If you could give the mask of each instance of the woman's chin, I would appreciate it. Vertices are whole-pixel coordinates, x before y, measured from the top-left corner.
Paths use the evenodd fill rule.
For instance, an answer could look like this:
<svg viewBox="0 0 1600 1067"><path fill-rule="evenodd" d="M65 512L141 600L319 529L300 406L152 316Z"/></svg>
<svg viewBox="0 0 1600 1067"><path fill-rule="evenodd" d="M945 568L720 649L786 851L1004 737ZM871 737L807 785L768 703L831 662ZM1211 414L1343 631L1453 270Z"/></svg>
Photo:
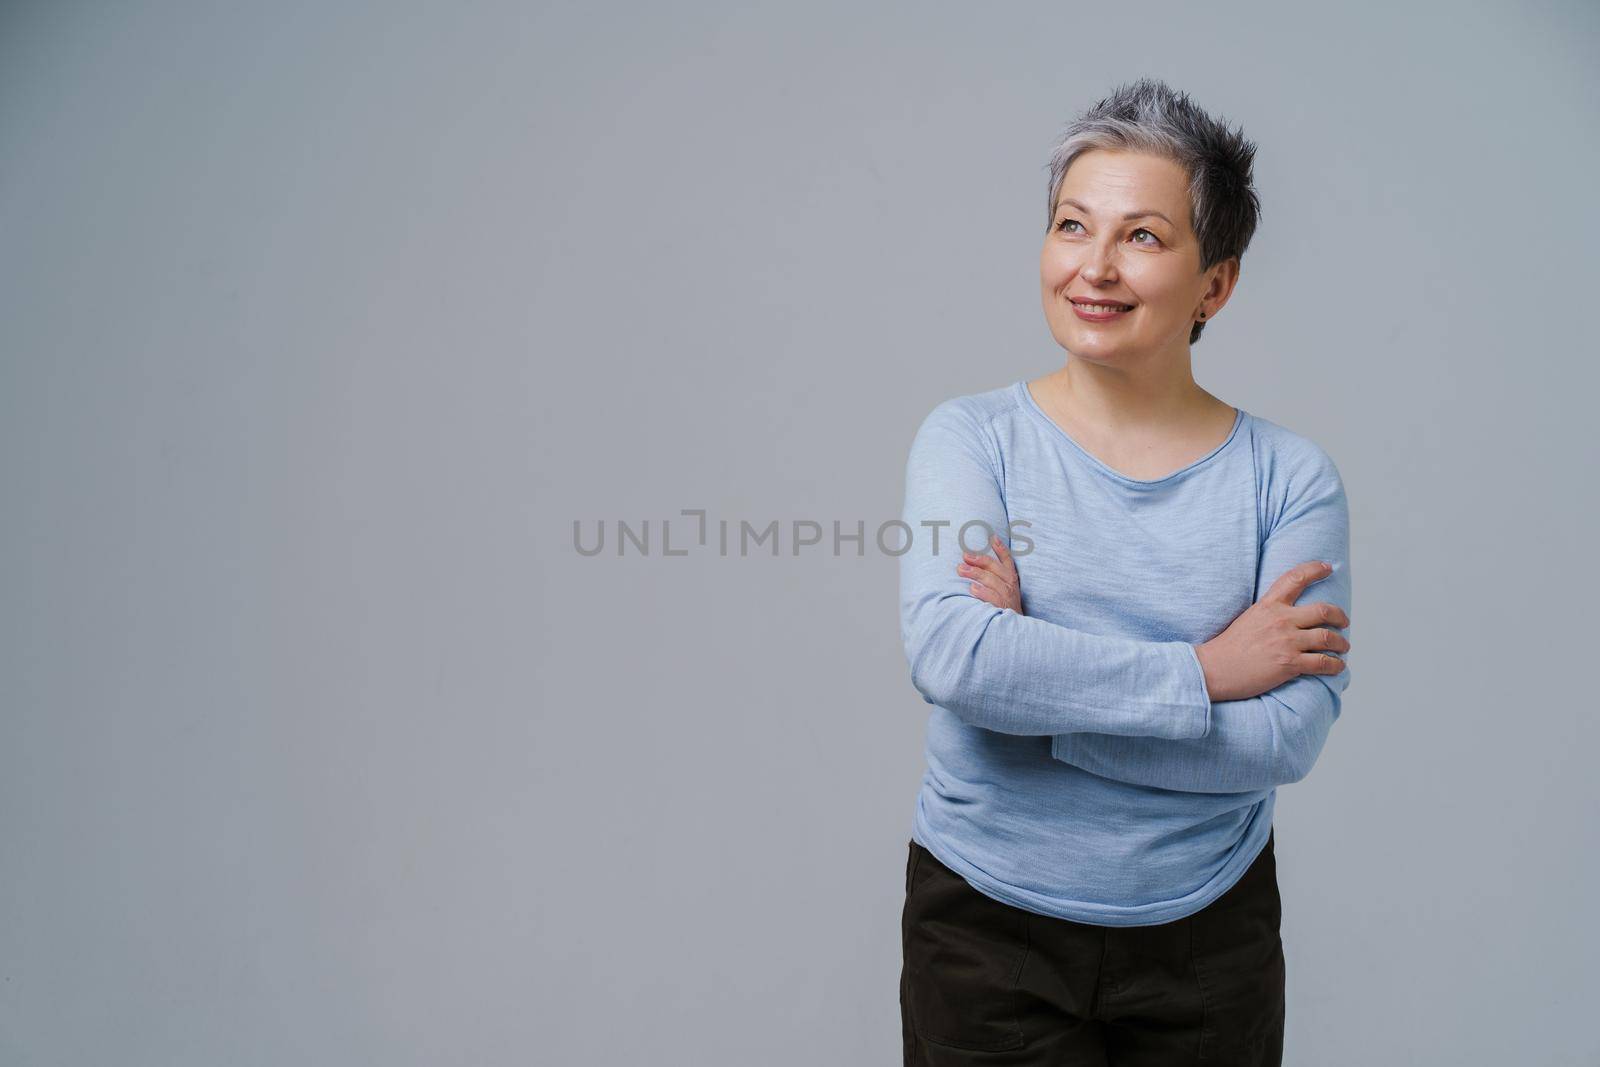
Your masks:
<svg viewBox="0 0 1600 1067"><path fill-rule="evenodd" d="M1109 337L1092 329L1071 331L1061 346L1076 356L1102 362L1114 362L1133 353L1132 349L1127 341L1121 338Z"/></svg>

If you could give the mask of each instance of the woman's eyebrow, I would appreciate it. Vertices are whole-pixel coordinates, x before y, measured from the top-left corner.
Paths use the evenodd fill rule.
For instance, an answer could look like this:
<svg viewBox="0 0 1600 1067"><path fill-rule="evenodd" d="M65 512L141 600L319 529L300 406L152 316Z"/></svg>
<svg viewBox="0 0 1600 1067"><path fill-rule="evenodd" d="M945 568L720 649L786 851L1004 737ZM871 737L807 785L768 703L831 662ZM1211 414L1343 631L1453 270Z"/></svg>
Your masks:
<svg viewBox="0 0 1600 1067"><path fill-rule="evenodd" d="M1145 217L1158 217L1170 225L1174 225L1168 217L1160 212L1152 210L1139 210L1127 213L1122 216L1123 220L1130 220ZM1076 208L1080 211L1091 214L1090 210L1082 204L1070 198L1063 198L1057 205L1058 212L1062 205L1069 205Z"/></svg>

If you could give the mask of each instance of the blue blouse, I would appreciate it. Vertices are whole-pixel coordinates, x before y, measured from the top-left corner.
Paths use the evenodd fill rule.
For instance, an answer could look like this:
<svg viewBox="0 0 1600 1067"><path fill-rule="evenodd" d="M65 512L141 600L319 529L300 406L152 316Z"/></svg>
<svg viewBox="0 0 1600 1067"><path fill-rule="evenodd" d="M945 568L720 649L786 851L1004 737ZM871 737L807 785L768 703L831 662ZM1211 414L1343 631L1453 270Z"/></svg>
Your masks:
<svg viewBox="0 0 1600 1067"><path fill-rule="evenodd" d="M1172 922L1202 909L1236 883L1267 842L1278 786L1307 776L1339 711L1351 674L1301 675L1253 698L1211 702L1194 647L1219 634L1290 567L1318 559L1333 564L1331 575L1306 587L1298 603L1327 601L1351 612L1348 508L1340 474L1324 451L1308 439L1239 408L1228 439L1196 461L1155 481L1126 477L1090 455L1043 412L1024 382L942 402L922 422L909 451L903 518L913 536L900 561L900 624L912 682L929 705L925 771L915 803L912 837L987 896L1036 913L1111 927ZM956 569L962 548L985 552L989 529L998 533L1016 558L1024 614L980 601Z"/></svg>

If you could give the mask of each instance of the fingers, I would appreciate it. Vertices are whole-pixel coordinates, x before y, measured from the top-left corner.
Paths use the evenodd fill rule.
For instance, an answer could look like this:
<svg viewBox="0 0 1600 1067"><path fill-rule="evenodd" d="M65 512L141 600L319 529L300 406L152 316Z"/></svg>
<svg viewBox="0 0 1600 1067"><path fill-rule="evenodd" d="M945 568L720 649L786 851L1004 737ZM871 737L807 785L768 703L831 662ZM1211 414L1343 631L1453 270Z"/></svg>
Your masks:
<svg viewBox="0 0 1600 1067"><path fill-rule="evenodd" d="M1313 628L1298 631L1299 648L1310 651L1349 652L1351 647L1348 639L1334 630L1323 628Z"/></svg>
<svg viewBox="0 0 1600 1067"><path fill-rule="evenodd" d="M1325 602L1312 603L1292 606L1288 616L1298 627L1309 628L1320 626L1344 629L1349 627L1350 621L1347 613L1337 605Z"/></svg>
<svg viewBox="0 0 1600 1067"><path fill-rule="evenodd" d="M1001 563L1009 567L1014 571L1015 567L1014 563L1007 547L997 534L991 536L991 542L997 557Z"/></svg>
<svg viewBox="0 0 1600 1067"><path fill-rule="evenodd" d="M1261 600L1276 599L1288 604L1292 605L1306 587L1329 576L1332 572L1331 566L1322 561L1310 561L1291 568L1276 580L1263 596Z"/></svg>
<svg viewBox="0 0 1600 1067"><path fill-rule="evenodd" d="M1320 674L1327 675L1339 673L1345 669L1346 665L1344 661L1335 656L1315 653L1303 653L1296 659L1297 667L1301 674Z"/></svg>
<svg viewBox="0 0 1600 1067"><path fill-rule="evenodd" d="M1015 586L1014 571L1009 574L1004 572L999 561L987 556L976 556L970 553L963 553L964 562L957 567L957 573L968 578L1002 596L1007 595Z"/></svg>
<svg viewBox="0 0 1600 1067"><path fill-rule="evenodd" d="M1004 597L1000 594L976 582L971 582L968 588L972 596L996 607L1005 608L1007 604Z"/></svg>
<svg viewBox="0 0 1600 1067"><path fill-rule="evenodd" d="M957 566L958 573L972 581L970 588L973 595L987 602L1003 608L1019 599L1019 581L1013 560L997 536L991 538L991 545L995 548L998 558L982 554L964 551L962 563Z"/></svg>
<svg viewBox="0 0 1600 1067"><path fill-rule="evenodd" d="M999 576L1009 585L1015 586L1019 583L1015 563L1008 549L997 535L992 535L990 545L996 553L995 557L969 551L963 551L963 560L967 565L986 568Z"/></svg>

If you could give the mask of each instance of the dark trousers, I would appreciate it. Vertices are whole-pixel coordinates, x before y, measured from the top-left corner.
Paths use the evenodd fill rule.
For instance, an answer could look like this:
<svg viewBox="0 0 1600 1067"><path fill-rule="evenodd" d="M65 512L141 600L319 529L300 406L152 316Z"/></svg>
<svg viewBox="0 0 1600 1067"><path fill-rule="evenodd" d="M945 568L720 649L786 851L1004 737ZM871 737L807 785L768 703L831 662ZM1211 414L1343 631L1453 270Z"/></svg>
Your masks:
<svg viewBox="0 0 1600 1067"><path fill-rule="evenodd" d="M1281 1064L1285 1014L1285 963L1280 936L1281 908L1272 834L1241 880L1199 913L1155 926L1109 927L1077 923L1016 908L979 892L915 841L910 842L902 923L903 959L900 994L905 1064L926 1067L953 1065L1164 1067L1195 1063L1256 1067Z"/></svg>

